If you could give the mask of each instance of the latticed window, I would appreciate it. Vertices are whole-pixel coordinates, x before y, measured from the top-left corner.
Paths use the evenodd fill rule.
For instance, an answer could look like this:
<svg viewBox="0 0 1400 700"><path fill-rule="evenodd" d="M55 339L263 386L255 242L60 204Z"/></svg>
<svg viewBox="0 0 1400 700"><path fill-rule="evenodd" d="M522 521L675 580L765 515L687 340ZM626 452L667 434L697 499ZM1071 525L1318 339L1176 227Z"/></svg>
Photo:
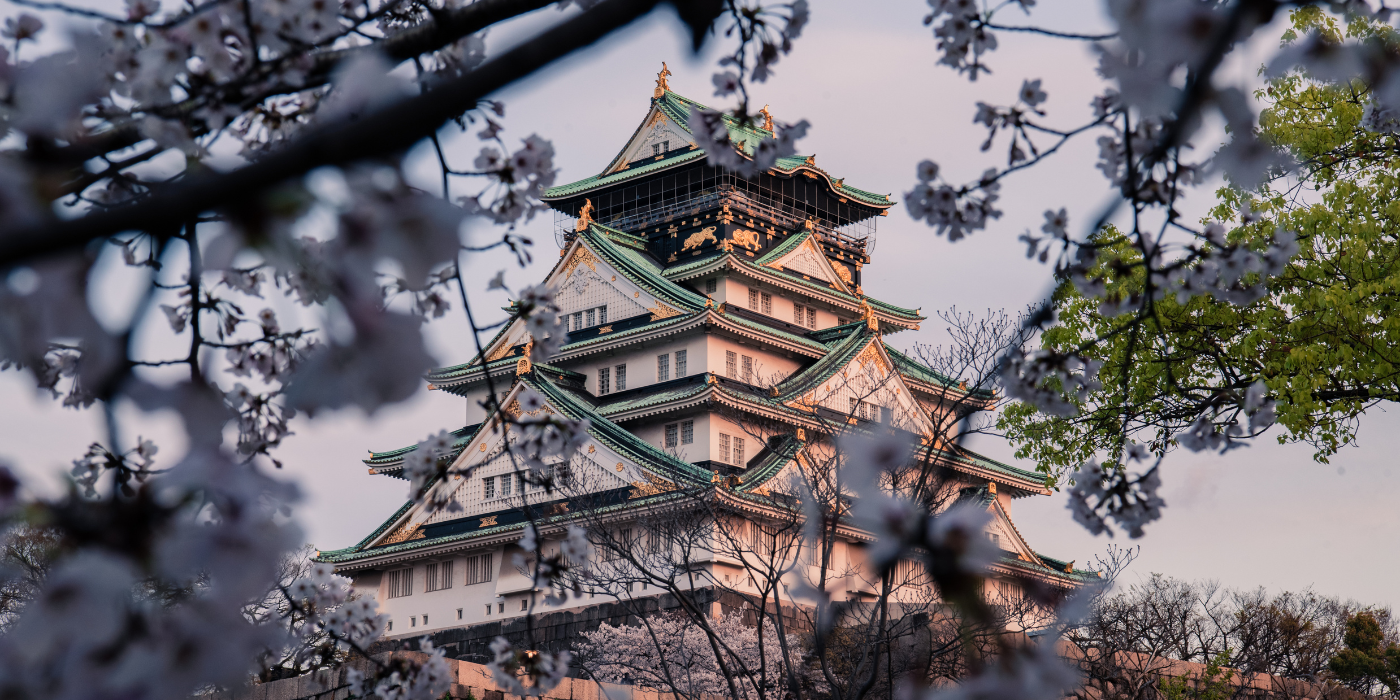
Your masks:
<svg viewBox="0 0 1400 700"><path fill-rule="evenodd" d="M661 354L657 356L657 382L669 381L670 377L670 354Z"/></svg>
<svg viewBox="0 0 1400 700"><path fill-rule="evenodd" d="M683 421L681 424L681 444L692 444L694 440L694 421Z"/></svg>
<svg viewBox="0 0 1400 700"><path fill-rule="evenodd" d="M387 575L388 593L387 598L393 598L410 596L413 591L413 569L404 569L389 571Z"/></svg>
<svg viewBox="0 0 1400 700"><path fill-rule="evenodd" d="M760 294L758 290L753 289L749 289L748 294L748 305L750 310L758 311L760 306Z"/></svg>
<svg viewBox="0 0 1400 700"><path fill-rule="evenodd" d="M486 477L482 479L483 491L483 499L490 499L495 497L496 493L496 478L494 477Z"/></svg>
<svg viewBox="0 0 1400 700"><path fill-rule="evenodd" d="M772 314L772 295L768 293L761 293L760 298L760 310L763 314L770 315Z"/></svg>
<svg viewBox="0 0 1400 700"><path fill-rule="evenodd" d="M484 554L466 557L466 579L463 585L471 585L493 581L492 553L484 553Z"/></svg>
<svg viewBox="0 0 1400 700"><path fill-rule="evenodd" d="M806 307L806 324L808 328L814 329L817 327L816 314L816 309L811 307Z"/></svg>
<svg viewBox="0 0 1400 700"><path fill-rule="evenodd" d="M737 353L733 351L726 351L726 376L732 378L736 378L737 374Z"/></svg>
<svg viewBox="0 0 1400 700"><path fill-rule="evenodd" d="M584 312L585 316L585 327L591 327L596 325L596 309L589 309Z"/></svg>
<svg viewBox="0 0 1400 700"><path fill-rule="evenodd" d="M717 279L713 278L705 280L705 292L708 294L714 294L717 290Z"/></svg>
<svg viewBox="0 0 1400 700"><path fill-rule="evenodd" d="M665 426L664 446L668 448L675 448L678 444L678 424L669 424Z"/></svg>
<svg viewBox="0 0 1400 700"><path fill-rule="evenodd" d="M733 439L733 459L732 464L740 466L744 465L745 442L743 438L735 437Z"/></svg>
<svg viewBox="0 0 1400 700"><path fill-rule="evenodd" d="M720 433L718 437L719 453L719 461L725 463L730 463L730 443L731 437L726 434Z"/></svg>
<svg viewBox="0 0 1400 700"><path fill-rule="evenodd" d="M606 394L610 392L610 368L600 368L598 371L598 395Z"/></svg>
<svg viewBox="0 0 1400 700"><path fill-rule="evenodd" d="M616 366L615 372L616 391L622 391L626 389L627 367L625 364Z"/></svg>
<svg viewBox="0 0 1400 700"><path fill-rule="evenodd" d="M514 481L513 476L508 474L501 477L500 484L500 492L501 496L510 496L512 492L512 482Z"/></svg>
<svg viewBox="0 0 1400 700"><path fill-rule="evenodd" d="M687 376L687 350L679 350L675 352L675 376L679 378Z"/></svg>
<svg viewBox="0 0 1400 700"><path fill-rule="evenodd" d="M753 358L749 356L742 356L742 376L745 381L752 382L753 378L754 366Z"/></svg>
<svg viewBox="0 0 1400 700"><path fill-rule="evenodd" d="M450 589L453 583L453 561L428 563L425 568L426 592Z"/></svg>
<svg viewBox="0 0 1400 700"><path fill-rule="evenodd" d="M794 306L794 322L798 325L804 325L805 313L805 308L803 305L795 303Z"/></svg>

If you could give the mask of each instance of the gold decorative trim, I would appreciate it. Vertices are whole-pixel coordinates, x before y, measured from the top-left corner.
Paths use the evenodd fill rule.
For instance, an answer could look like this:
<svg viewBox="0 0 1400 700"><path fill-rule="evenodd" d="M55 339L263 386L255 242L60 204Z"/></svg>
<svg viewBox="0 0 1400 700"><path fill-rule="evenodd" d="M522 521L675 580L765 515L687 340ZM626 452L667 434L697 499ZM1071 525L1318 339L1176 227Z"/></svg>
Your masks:
<svg viewBox="0 0 1400 700"><path fill-rule="evenodd" d="M624 471L624 463L619 461L616 465L616 472L620 472Z"/></svg>
<svg viewBox="0 0 1400 700"><path fill-rule="evenodd" d="M800 441L806 442L806 437L805 430L799 426L796 430L795 437Z"/></svg>
<svg viewBox="0 0 1400 700"><path fill-rule="evenodd" d="M606 325L599 328L599 334L606 334L612 332L612 325Z"/></svg>
<svg viewBox="0 0 1400 700"><path fill-rule="evenodd" d="M529 357L522 357L517 360L516 367L516 376L527 374L532 371L532 366Z"/></svg>
<svg viewBox="0 0 1400 700"><path fill-rule="evenodd" d="M494 515L490 516L484 517L480 520L479 529L488 527L497 526L497 520L498 516Z"/></svg>
<svg viewBox="0 0 1400 700"><path fill-rule="evenodd" d="M653 97L657 99L662 98L669 89L667 78L672 75L664 61L662 71L658 72Z"/></svg>
<svg viewBox="0 0 1400 700"><path fill-rule="evenodd" d="M383 541L385 545L425 538L425 534L422 532L420 527L409 522L405 522Z"/></svg>
<svg viewBox="0 0 1400 700"><path fill-rule="evenodd" d="M774 122L771 113L769 109L769 105L765 104L764 107L757 112L764 117L764 124L762 128L768 131L774 132Z"/></svg>
<svg viewBox="0 0 1400 700"><path fill-rule="evenodd" d="M644 474L647 480L646 482L638 481L631 482L632 489L628 497L629 500L671 491L675 490L676 487L674 483L649 474Z"/></svg>
<svg viewBox="0 0 1400 700"><path fill-rule="evenodd" d="M653 307L647 309L651 314L650 321L653 322L662 319L681 315L681 312L666 305L658 300Z"/></svg>
<svg viewBox="0 0 1400 700"><path fill-rule="evenodd" d="M575 233L580 233L585 231L593 220L591 215L594 209L590 199L585 199L585 205L581 208L575 228Z"/></svg>
<svg viewBox="0 0 1400 700"><path fill-rule="evenodd" d="M580 245L573 256L565 263L561 270L561 279L567 279L580 264L586 265L590 270L597 271L597 264L601 262L586 246Z"/></svg>

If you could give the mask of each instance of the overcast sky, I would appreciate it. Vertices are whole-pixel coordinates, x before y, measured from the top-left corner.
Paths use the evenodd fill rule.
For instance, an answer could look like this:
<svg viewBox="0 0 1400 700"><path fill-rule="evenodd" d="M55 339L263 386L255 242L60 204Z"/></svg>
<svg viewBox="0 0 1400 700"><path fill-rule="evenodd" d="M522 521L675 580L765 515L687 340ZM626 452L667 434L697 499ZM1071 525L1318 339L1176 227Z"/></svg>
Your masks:
<svg viewBox="0 0 1400 700"><path fill-rule="evenodd" d="M928 7L917 1L850 3L813 1L811 26L754 97L783 121L809 120L814 127L799 147L828 171L859 188L903 199L919 159L937 160L953 182L967 180L1004 158L1004 143L979 153L985 134L971 123L976 100L1009 104L1023 78L1042 78L1052 125L1071 126L1084 119L1097 87L1086 47L1006 32L989 60L994 72L973 85L937 64L935 41L920 21ZM1358 447L1344 449L1329 465L1315 464L1306 445L1279 446L1269 439L1225 456L1174 454L1164 467L1166 517L1149 528L1129 581L1153 571L1186 578L1211 578L1233 587L1314 590L1374 604L1400 604L1394 585L1400 541L1400 481L1394 467L1400 448L1400 418L1377 409L1363 421ZM1106 184L1093 166L1097 147L1086 140L1069 146L1051 162L1011 180L1004 186L1003 218L970 239L952 245L908 217L900 205L879 221L878 241L864 278L866 292L890 303L923 309L1016 310L1037 300L1048 288L1048 269L1025 259L1016 235L1040 226L1044 209L1066 207L1079 227L1107 200ZM535 132L553 141L561 184L598 174L644 117L660 62L668 61L673 91L713 104L714 48L698 59L689 54L687 36L669 11L661 11L605 42L502 94L510 142ZM366 475L365 452L411 445L435 430L462 426L462 399L424 390L405 403L370 416L349 410L297 422L280 455L306 495L298 513L309 541L326 550L358 541L404 502L405 482ZM32 391L26 377L0 374L0 455L54 485L61 469L100 436L98 413L65 411ZM1049 555L1086 562L1111 541L1089 536L1070 520L1062 495L1017 501L1012 516L1033 547ZM536 263L521 271L503 257L482 256L473 265L477 317L500 318L505 296L484 293L485 278L504 267L512 287L538 281L557 257L550 215L524 227L536 243ZM454 312L431 328L432 348L442 365L468 360L473 346L454 303ZM1089 32L1099 27L1097 3L1049 1L1036 11L1041 22ZM132 431L160 438L167 459L182 449L171 428L172 415L134 421ZM498 50L532 27L557 20L559 12L546 10L491 35L488 45ZM942 342L943 330L936 319L887 339L898 348ZM454 165L467 166L477 150L473 136L446 139ZM971 447L1010 462L1010 446L984 438ZM416 152L413 162L424 187L437 187L428 159ZM1231 67L1233 77L1250 77L1259 61L1244 56ZM1206 189L1189 203L1198 212L1210 204ZM495 234L485 228L472 234L478 241Z"/></svg>

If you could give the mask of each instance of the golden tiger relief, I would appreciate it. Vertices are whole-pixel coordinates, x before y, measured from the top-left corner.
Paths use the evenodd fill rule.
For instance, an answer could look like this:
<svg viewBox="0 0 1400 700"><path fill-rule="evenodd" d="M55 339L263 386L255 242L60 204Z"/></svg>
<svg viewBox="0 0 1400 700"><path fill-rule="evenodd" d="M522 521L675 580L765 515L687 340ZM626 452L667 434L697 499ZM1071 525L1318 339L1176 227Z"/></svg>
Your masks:
<svg viewBox="0 0 1400 700"><path fill-rule="evenodd" d="M718 243L714 233L717 227L713 226L708 226L701 230L690 235L685 241L682 248L682 252L690 250L699 247L707 240L712 243Z"/></svg>
<svg viewBox="0 0 1400 700"><path fill-rule="evenodd" d="M739 246L746 247L752 250L759 250L762 246L758 232L744 229L738 229L734 231L732 241L734 246Z"/></svg>

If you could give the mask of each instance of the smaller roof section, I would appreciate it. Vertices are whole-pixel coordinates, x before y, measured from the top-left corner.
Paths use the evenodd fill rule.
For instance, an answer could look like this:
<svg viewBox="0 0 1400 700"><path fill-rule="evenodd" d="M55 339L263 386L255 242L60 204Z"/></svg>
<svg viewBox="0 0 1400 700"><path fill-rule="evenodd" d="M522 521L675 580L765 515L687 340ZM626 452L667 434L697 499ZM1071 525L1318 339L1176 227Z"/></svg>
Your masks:
<svg viewBox="0 0 1400 700"><path fill-rule="evenodd" d="M598 175L548 189L540 198L546 202L556 202L605 188L663 170L702 160L706 157L689 126L691 111L711 109L704 105L670 91L663 76L668 75L663 65L648 113L622 148ZM815 156L791 156L780 159L769 172L774 175L789 176L801 174L826 182L834 195L881 210L891 208L895 203L890 197L845 185L844 178L837 178L815 164ZM766 139L776 138L771 117L764 108L765 124L746 123L727 113L721 113L731 141L746 157L751 157L757 145Z"/></svg>

